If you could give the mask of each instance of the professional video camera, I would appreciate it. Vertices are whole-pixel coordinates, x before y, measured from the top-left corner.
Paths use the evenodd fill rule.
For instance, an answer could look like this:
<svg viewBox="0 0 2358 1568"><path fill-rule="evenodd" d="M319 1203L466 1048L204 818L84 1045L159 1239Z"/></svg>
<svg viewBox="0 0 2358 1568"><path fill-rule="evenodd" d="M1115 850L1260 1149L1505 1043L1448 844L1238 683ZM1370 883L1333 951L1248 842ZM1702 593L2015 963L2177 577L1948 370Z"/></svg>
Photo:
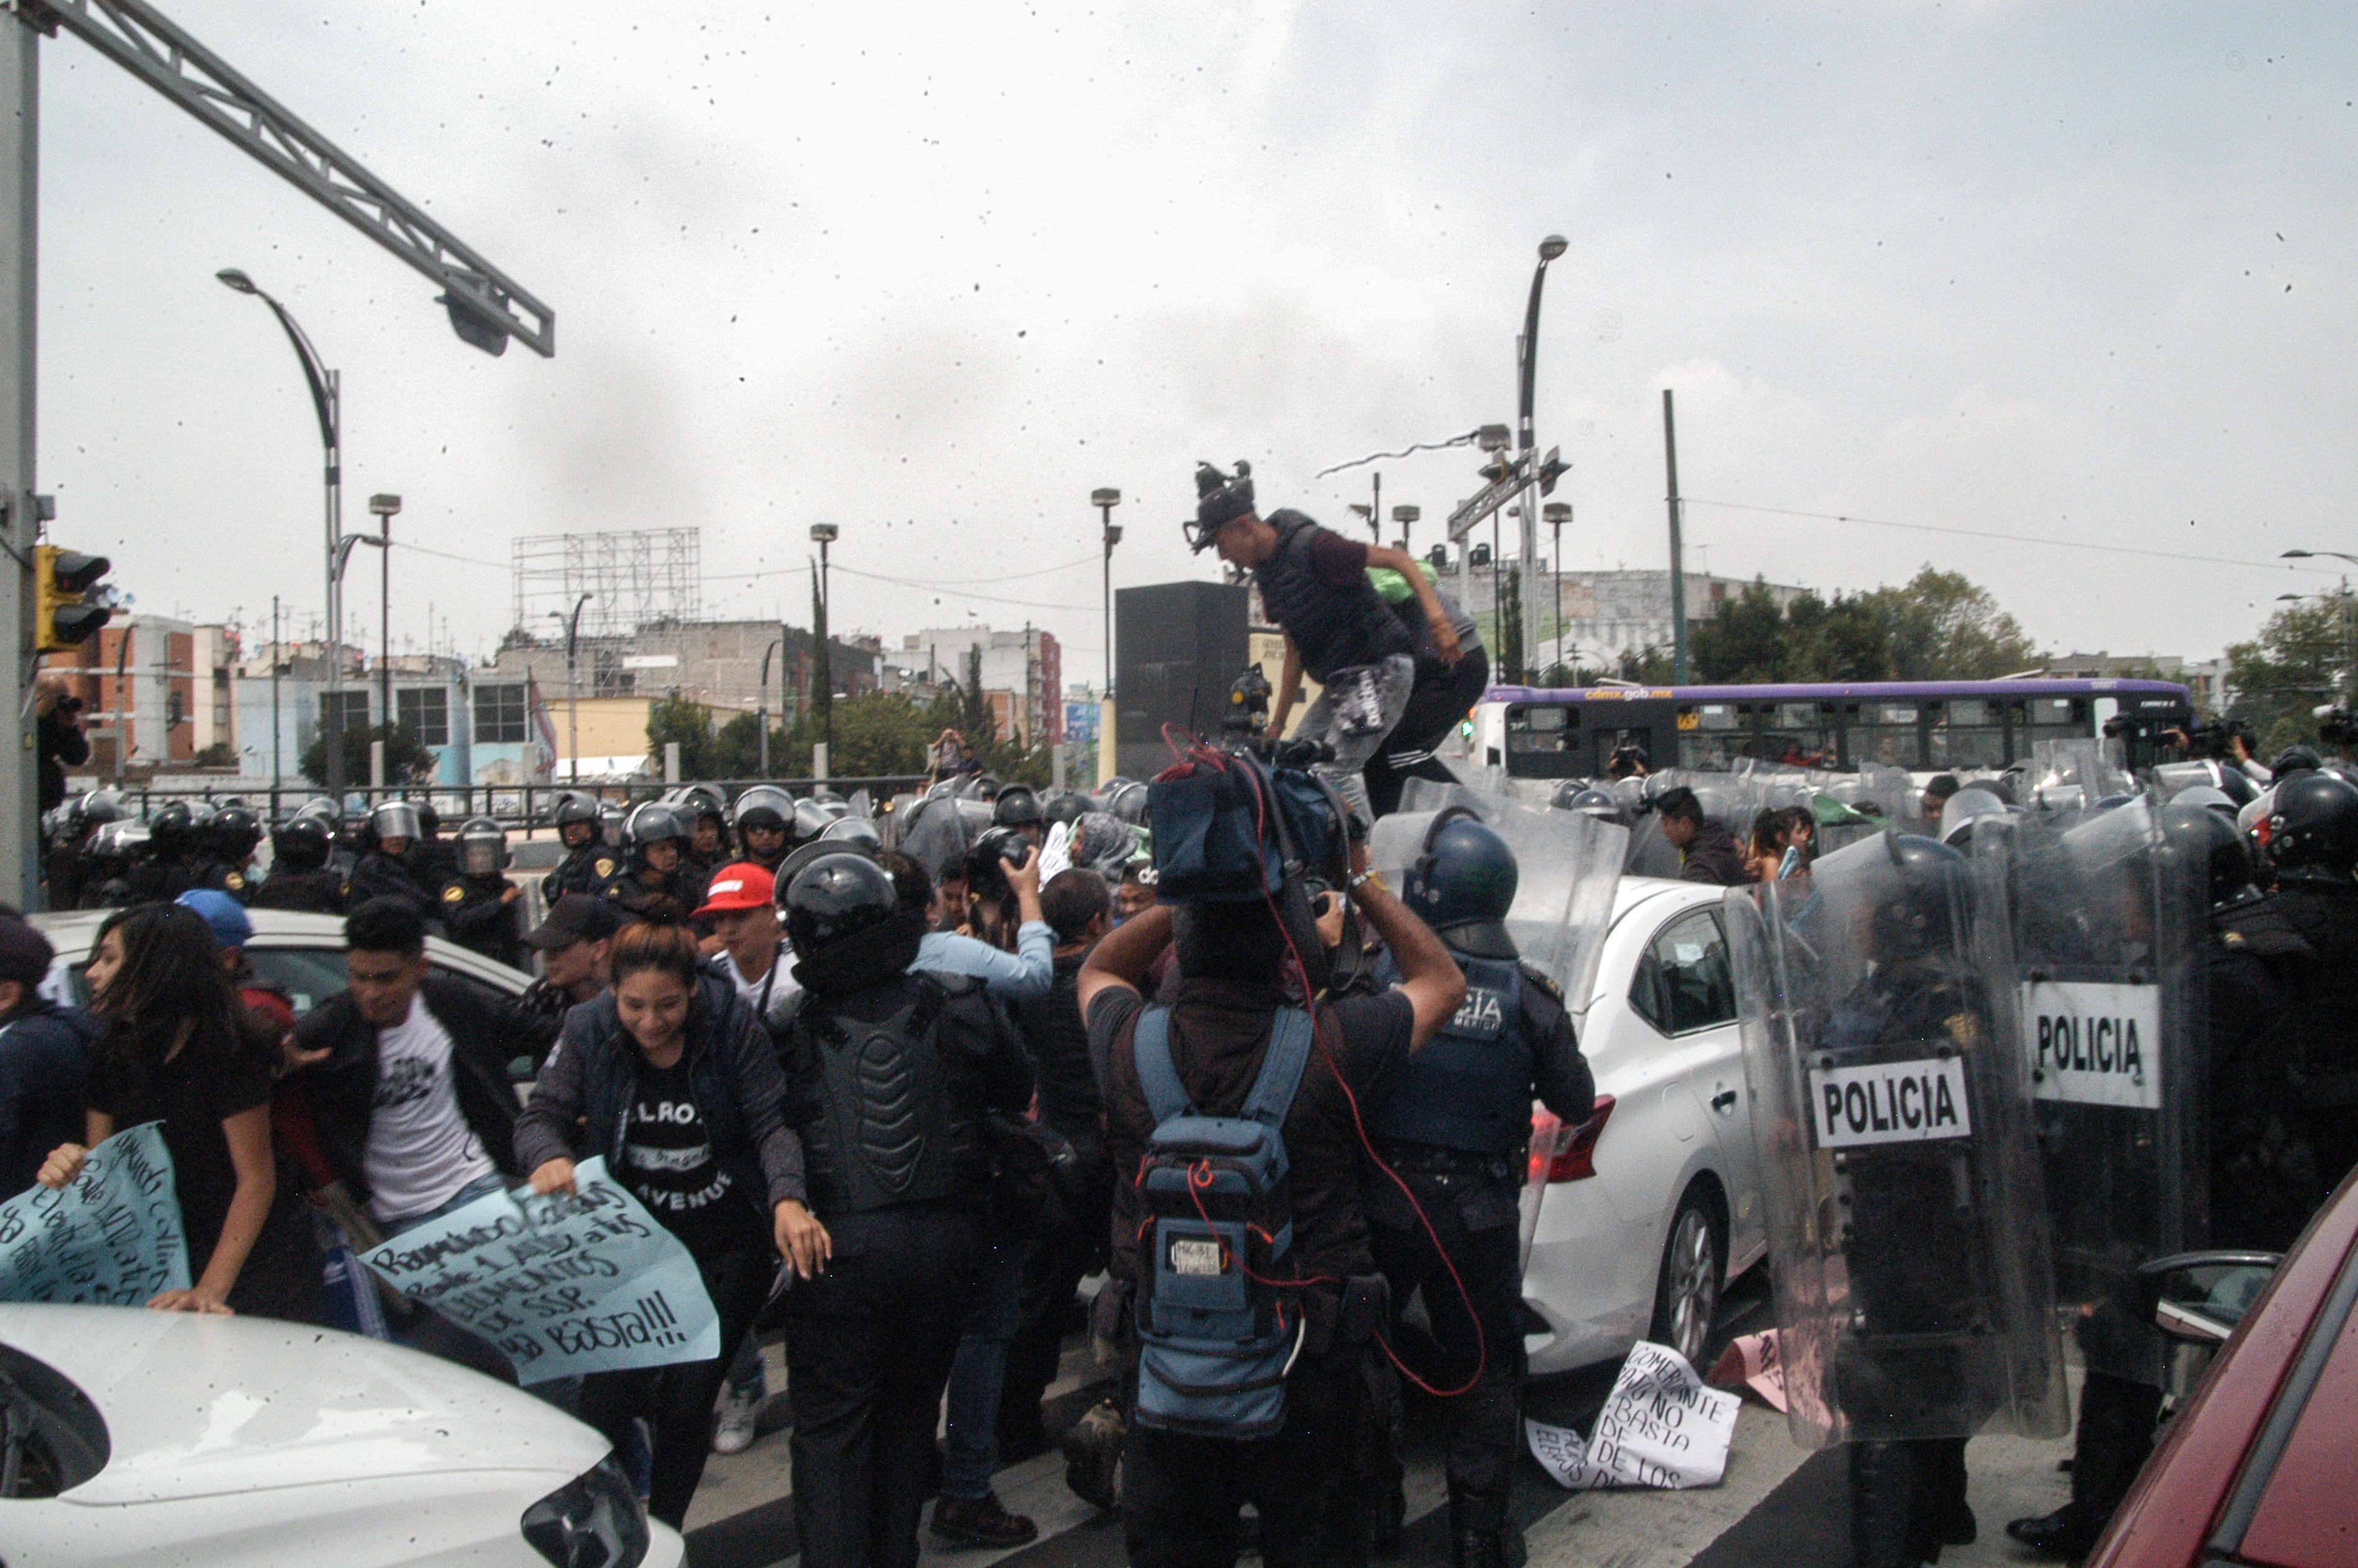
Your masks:
<svg viewBox="0 0 2358 1568"><path fill-rule="evenodd" d="M1334 760L1335 752L1329 744L1304 739L1271 740L1267 733L1272 688L1258 664L1249 665L1231 685L1221 725L1220 749L1226 752L1251 754L1272 767L1303 770Z"/></svg>
<svg viewBox="0 0 2358 1568"><path fill-rule="evenodd" d="M2345 748L2358 746L2358 718L2346 704L2337 702L2314 708L2313 714L2318 725L2318 739L2321 744Z"/></svg>
<svg viewBox="0 0 2358 1568"><path fill-rule="evenodd" d="M2161 740L2182 747L2188 759L2229 762L2238 761L2233 741L2242 740L2247 755L2257 752L2257 736L2244 721L2218 719L2200 719L2184 727L2161 730ZM2102 730L2105 738L2112 739L2133 733L2138 722L2130 715L2120 715L2106 720Z"/></svg>

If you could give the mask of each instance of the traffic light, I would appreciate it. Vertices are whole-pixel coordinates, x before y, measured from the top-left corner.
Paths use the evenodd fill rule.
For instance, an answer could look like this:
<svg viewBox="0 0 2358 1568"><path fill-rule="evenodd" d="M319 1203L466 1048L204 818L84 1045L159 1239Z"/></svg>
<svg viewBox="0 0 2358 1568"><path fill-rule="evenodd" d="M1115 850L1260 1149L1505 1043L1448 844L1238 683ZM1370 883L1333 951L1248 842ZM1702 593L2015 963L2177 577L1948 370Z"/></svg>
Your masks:
<svg viewBox="0 0 2358 1568"><path fill-rule="evenodd" d="M35 546L36 645L40 652L61 651L85 642L108 622L119 600L114 588L99 582L112 568L106 557L70 551L49 544Z"/></svg>

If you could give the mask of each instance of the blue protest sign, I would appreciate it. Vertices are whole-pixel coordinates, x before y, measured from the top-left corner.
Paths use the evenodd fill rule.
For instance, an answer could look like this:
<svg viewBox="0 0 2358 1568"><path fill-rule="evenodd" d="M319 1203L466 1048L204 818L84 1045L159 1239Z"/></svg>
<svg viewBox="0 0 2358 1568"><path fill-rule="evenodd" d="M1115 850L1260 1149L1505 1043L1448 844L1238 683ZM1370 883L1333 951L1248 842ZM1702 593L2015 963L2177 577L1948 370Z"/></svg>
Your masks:
<svg viewBox="0 0 2358 1568"><path fill-rule="evenodd" d="M189 1288L188 1251L170 1159L157 1122L121 1130L90 1151L79 1178L60 1190L37 1185L0 1205L0 1301L139 1306L162 1292Z"/></svg>
<svg viewBox="0 0 2358 1568"><path fill-rule="evenodd" d="M576 1192L568 1195L496 1193L401 1234L367 1254L364 1260L393 1287L501 1347L525 1385L588 1373L712 1359L721 1352L717 1317L690 1254L626 1190L608 1177L602 1157L575 1166Z"/></svg>

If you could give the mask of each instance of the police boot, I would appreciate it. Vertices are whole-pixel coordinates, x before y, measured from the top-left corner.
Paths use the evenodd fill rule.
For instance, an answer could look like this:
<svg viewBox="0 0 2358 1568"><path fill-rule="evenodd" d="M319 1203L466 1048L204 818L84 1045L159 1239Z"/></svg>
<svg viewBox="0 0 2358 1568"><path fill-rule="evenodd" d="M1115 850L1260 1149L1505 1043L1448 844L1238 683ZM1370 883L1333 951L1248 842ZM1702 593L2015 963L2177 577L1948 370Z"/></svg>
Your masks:
<svg viewBox="0 0 2358 1568"><path fill-rule="evenodd" d="M1965 1438L1933 1440L1918 1445L1919 1466L1930 1473L1920 1481L1924 1494L1920 1501L1930 1540L1934 1546L1961 1546L1974 1543L1978 1527L1967 1502L1967 1475L1964 1457Z"/></svg>
<svg viewBox="0 0 2358 1568"><path fill-rule="evenodd" d="M2010 1521L2007 1534L2042 1558L2075 1563L2091 1552L2150 1453L2160 1398L2159 1389L2099 1373L2090 1373L2083 1383L2072 1471L2072 1500L2050 1515Z"/></svg>
<svg viewBox="0 0 2358 1568"><path fill-rule="evenodd" d="M1911 1535L1911 1502L1914 1494L1915 1463L1909 1443L1856 1442L1850 1444L1851 1530L1855 1568L1916 1568L1927 1558Z"/></svg>

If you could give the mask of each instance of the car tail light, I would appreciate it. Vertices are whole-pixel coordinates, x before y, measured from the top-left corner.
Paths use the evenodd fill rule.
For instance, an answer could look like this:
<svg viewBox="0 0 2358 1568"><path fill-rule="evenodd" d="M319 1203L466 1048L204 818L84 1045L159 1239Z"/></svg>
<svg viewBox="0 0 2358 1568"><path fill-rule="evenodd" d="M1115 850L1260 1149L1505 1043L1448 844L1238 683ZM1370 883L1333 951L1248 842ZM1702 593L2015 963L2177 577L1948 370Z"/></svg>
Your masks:
<svg viewBox="0 0 2358 1568"><path fill-rule="evenodd" d="M1565 1130L1560 1120L1543 1109L1535 1111L1531 1162L1531 1179L1552 1184L1582 1180L1596 1175L1593 1153L1616 1102L1613 1095L1595 1096L1592 1116L1575 1128Z"/></svg>

